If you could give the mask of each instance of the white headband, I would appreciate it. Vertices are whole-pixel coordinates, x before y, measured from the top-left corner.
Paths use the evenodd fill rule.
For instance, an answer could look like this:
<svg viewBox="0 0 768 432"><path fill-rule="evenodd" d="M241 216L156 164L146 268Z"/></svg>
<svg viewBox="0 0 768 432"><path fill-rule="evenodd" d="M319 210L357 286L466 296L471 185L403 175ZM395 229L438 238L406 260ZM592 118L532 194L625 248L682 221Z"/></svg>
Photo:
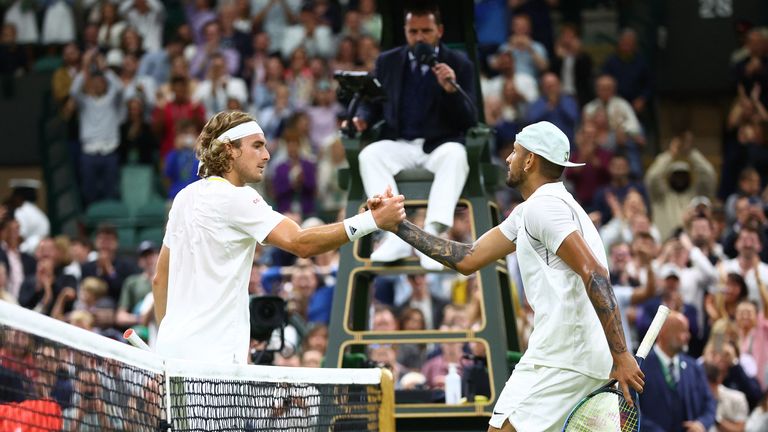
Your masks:
<svg viewBox="0 0 768 432"><path fill-rule="evenodd" d="M221 141L228 139L230 142L254 134L263 134L263 132L259 125L254 121L248 121L250 122L243 123L228 130L221 134L216 140ZM197 175L201 177L205 174L205 170L203 162L201 160L198 167Z"/></svg>
<svg viewBox="0 0 768 432"><path fill-rule="evenodd" d="M232 141L251 135L256 134L263 134L263 132L259 125L254 121L248 121L250 122L243 123L228 130L220 135L216 140L222 141L225 139Z"/></svg>

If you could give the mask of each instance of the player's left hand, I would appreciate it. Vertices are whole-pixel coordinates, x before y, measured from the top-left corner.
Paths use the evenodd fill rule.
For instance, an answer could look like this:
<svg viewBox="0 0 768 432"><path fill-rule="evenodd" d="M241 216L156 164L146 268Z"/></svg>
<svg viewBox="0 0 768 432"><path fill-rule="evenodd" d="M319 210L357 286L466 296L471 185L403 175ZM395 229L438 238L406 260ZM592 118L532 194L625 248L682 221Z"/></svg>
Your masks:
<svg viewBox="0 0 768 432"><path fill-rule="evenodd" d="M451 80L456 81L456 77L455 73L452 68L445 63L438 63L431 69L436 76L439 84L445 91L449 93L453 93L457 91L455 87L449 82Z"/></svg>
<svg viewBox="0 0 768 432"><path fill-rule="evenodd" d="M632 354L626 351L624 353L614 356L614 365L610 377L617 380L626 401L631 405L635 404L629 392L630 387L639 393L642 393L644 385L644 374L641 370L636 360Z"/></svg>

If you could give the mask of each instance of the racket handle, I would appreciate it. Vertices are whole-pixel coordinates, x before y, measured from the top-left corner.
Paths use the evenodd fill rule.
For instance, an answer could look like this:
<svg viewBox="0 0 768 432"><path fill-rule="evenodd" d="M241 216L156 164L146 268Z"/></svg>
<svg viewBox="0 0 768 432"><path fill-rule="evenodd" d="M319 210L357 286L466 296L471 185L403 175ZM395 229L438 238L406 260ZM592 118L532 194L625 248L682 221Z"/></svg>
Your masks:
<svg viewBox="0 0 768 432"><path fill-rule="evenodd" d="M124 332L123 337L132 345L136 347L147 351L151 350L149 346L137 335L133 329L129 329Z"/></svg>
<svg viewBox="0 0 768 432"><path fill-rule="evenodd" d="M666 319L670 312L669 308L663 305L660 305L654 318L646 334L641 343L636 355L642 359L646 358L658 335Z"/></svg>

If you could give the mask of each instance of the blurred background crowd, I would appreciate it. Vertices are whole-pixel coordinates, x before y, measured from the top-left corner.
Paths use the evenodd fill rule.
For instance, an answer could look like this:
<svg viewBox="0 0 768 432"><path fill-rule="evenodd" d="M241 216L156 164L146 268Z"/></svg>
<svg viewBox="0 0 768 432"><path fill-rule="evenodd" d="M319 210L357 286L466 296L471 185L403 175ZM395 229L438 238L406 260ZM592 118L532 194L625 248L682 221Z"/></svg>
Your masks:
<svg viewBox="0 0 768 432"><path fill-rule="evenodd" d="M624 315L628 340L637 345L660 303L686 315L690 327L687 353L714 367L709 384L739 390L745 407L738 420L749 431L766 430L768 374L768 67L768 28L740 20L737 28L741 45L721 68L729 71L732 99L719 148L703 150L691 124L676 128L661 142L652 65L632 28L617 28L611 49L596 51L582 40L583 27L568 22L556 0L479 0L475 2L485 123L494 128L493 157L502 165L521 127L544 119L556 124L572 139L572 160L589 164L587 169L566 171L565 183L598 226L610 261L611 278ZM64 127L83 207L121 198L121 168L140 165L154 173L156 192L168 200L196 178L195 140L205 121L221 109L251 112L264 129L271 156L265 183L254 185L275 207L306 227L340 218L346 201L337 179L339 169L348 166L338 130L345 109L337 100L333 70L371 71L378 56L382 22L376 0L80 0L20 0L0 2L3 18L0 45L0 78L3 95L14 94L15 78L38 71L51 71L50 94L58 122ZM22 179L14 181L0 213L0 296L5 300L118 340L123 329L134 327L152 344L154 331L151 284L161 237L136 238L124 243L118 227L101 224L78 235L54 235L39 200L40 182ZM275 355L274 365L320 367L325 350L339 255L335 251L307 260L267 247L258 247L248 288L251 295L278 294L288 301L291 321L285 333L289 348ZM466 329L483 324L475 278L436 273L378 277L374 280L371 330ZM394 369L400 388L441 388L450 363L462 364L485 353L481 345L450 343L435 345L405 344L369 347L369 357ZM530 332L531 312L526 306L514 255L508 265L522 299L517 324L523 341ZM459 241L472 241L471 214L458 206L453 227L444 235ZM513 190L501 190L496 197L506 216L521 199ZM0 347L0 365L8 355L26 359L35 349L31 346L19 353ZM412 220L424 219L423 210L414 210ZM613 2L597 2L599 7L614 8Z"/></svg>

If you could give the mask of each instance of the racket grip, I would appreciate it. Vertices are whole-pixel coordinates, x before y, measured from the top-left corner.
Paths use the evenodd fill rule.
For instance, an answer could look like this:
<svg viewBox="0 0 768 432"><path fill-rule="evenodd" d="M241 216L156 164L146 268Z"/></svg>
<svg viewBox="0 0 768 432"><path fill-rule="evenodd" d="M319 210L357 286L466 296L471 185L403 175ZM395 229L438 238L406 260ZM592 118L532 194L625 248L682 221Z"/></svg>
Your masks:
<svg viewBox="0 0 768 432"><path fill-rule="evenodd" d="M643 359L646 358L658 335L666 319L670 312L669 308L663 305L660 305L654 318L637 352L636 356Z"/></svg>
<svg viewBox="0 0 768 432"><path fill-rule="evenodd" d="M137 335L133 329L129 329L124 332L123 337L133 346L147 351L151 350L149 346Z"/></svg>

